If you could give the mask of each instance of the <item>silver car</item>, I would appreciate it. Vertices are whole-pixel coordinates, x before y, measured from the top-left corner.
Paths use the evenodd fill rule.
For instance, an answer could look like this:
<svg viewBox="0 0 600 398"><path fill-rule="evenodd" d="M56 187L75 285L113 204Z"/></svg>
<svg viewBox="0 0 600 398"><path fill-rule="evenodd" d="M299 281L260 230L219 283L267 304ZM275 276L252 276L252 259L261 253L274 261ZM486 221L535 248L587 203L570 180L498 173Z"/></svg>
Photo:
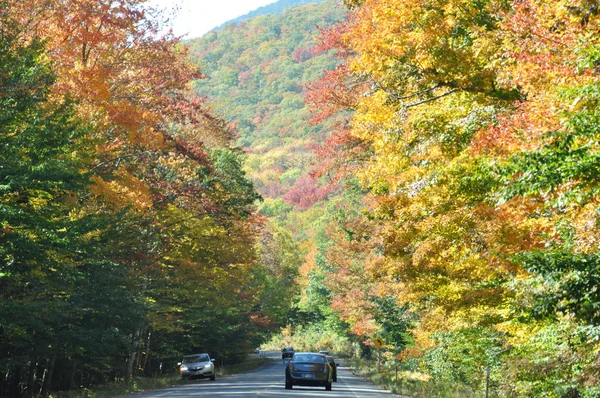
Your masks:
<svg viewBox="0 0 600 398"><path fill-rule="evenodd" d="M205 353L199 353L201 354L186 355L180 363L178 363L182 379L203 378L210 378L211 382L215 380L215 372L214 359L210 358L209 354Z"/></svg>

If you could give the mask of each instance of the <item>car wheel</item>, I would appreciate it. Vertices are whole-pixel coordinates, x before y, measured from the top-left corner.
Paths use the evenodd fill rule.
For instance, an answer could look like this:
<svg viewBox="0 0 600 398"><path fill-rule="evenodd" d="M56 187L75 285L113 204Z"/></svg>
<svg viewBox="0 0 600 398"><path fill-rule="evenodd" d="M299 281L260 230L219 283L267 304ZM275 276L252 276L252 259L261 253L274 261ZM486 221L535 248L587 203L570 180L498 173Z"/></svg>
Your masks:
<svg viewBox="0 0 600 398"><path fill-rule="evenodd" d="M325 390L327 391L331 391L332 389L332 384L333 383L329 382L325 385Z"/></svg>
<svg viewBox="0 0 600 398"><path fill-rule="evenodd" d="M216 375L215 377L214 375L210 377L211 382L212 381L215 381L216 379Z"/></svg>
<svg viewBox="0 0 600 398"><path fill-rule="evenodd" d="M291 389L293 388L293 384L291 380L292 379L286 378L285 385L285 389Z"/></svg>

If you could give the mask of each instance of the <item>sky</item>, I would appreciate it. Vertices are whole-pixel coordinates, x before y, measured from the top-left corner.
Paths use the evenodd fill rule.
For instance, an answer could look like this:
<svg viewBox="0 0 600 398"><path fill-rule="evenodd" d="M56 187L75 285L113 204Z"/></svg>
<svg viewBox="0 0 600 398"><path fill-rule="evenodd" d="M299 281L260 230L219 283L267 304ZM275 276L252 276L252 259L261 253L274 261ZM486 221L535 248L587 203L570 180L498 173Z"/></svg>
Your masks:
<svg viewBox="0 0 600 398"><path fill-rule="evenodd" d="M151 3L166 10L173 11L174 8L178 8L170 23L176 36L185 35L185 39L189 39L201 36L217 26L227 21L247 13L265 5L275 2L277 0L151 0Z"/></svg>

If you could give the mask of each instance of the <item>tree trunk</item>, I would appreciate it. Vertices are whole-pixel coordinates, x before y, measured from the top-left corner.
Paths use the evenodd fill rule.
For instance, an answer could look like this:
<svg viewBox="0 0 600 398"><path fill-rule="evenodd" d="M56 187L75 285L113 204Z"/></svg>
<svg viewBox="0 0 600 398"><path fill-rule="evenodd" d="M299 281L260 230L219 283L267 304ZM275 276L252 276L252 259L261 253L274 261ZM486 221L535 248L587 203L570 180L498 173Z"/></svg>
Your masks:
<svg viewBox="0 0 600 398"><path fill-rule="evenodd" d="M143 363L141 364L141 368L144 369L144 373L148 376L152 376L152 369L148 369L149 357L150 359L151 351L151 346L152 328L148 326L147 328L147 332L146 347L145 354L143 359ZM151 365L151 360L150 363Z"/></svg>
<svg viewBox="0 0 600 398"><path fill-rule="evenodd" d="M31 360L30 362L27 379L26 392L26 397L29 398L34 398L35 378L37 367L37 360Z"/></svg>
<svg viewBox="0 0 600 398"><path fill-rule="evenodd" d="M138 355L138 350L141 344L141 337L145 328L146 327L141 328L136 330L133 336L132 343L127 364L125 375L125 381L126 385L130 384L133 374L134 369Z"/></svg>
<svg viewBox="0 0 600 398"><path fill-rule="evenodd" d="M53 376L56 360L56 355L53 355L48 362L47 368L43 379L40 394L43 398L49 395L50 389L52 384Z"/></svg>
<svg viewBox="0 0 600 398"><path fill-rule="evenodd" d="M21 382L22 368L19 366L17 366L12 377L13 381L11 387L10 382L10 377L8 378L9 388L8 386L9 392L9 396L17 398L23 397L22 396ZM10 392L12 388L12 393L10 393Z"/></svg>
<svg viewBox="0 0 600 398"><path fill-rule="evenodd" d="M71 370L67 384L67 390L69 391L73 389L75 385L75 377L77 370L77 366L78 364L76 359L71 360Z"/></svg>
<svg viewBox="0 0 600 398"><path fill-rule="evenodd" d="M8 367L6 371L7 372L1 372L0 377L0 397L2 397L7 396L6 392L7 388L7 382L9 375L10 367Z"/></svg>

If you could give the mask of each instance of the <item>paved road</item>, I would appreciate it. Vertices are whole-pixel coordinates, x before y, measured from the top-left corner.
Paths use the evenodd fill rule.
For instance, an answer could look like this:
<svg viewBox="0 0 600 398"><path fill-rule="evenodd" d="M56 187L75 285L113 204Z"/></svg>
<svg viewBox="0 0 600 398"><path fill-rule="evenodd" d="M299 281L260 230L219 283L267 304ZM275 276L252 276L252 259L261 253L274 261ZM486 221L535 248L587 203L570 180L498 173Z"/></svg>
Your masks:
<svg viewBox="0 0 600 398"><path fill-rule="evenodd" d="M217 377L217 381L202 380L189 384L146 393L131 395L131 398L159 398L207 397L243 398L256 397L280 398L299 397L357 398L378 398L383 397L390 398L395 395L378 388L372 384L355 376L346 368L341 365L338 369L338 382L333 383L332 391L327 391L322 387L306 387L294 386L292 390L284 390L285 370L285 364L280 359L256 371L235 376ZM272 353L268 356L280 355L277 353Z"/></svg>

